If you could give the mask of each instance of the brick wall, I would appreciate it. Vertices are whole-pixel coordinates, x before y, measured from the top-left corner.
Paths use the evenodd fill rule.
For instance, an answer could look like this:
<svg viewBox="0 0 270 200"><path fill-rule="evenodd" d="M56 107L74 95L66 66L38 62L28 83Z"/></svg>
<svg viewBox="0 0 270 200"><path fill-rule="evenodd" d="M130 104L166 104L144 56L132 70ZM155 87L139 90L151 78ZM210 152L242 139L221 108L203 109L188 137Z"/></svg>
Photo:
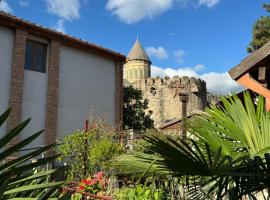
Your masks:
<svg viewBox="0 0 270 200"><path fill-rule="evenodd" d="M115 101L115 124L119 127L117 128L122 129L123 111L123 67L122 63L116 61L115 64Z"/></svg>
<svg viewBox="0 0 270 200"><path fill-rule="evenodd" d="M10 130L20 123L21 122L22 110L23 85L24 81L24 72L25 50L25 45L27 33L24 31L16 29L15 33L14 44L12 62L11 73L10 86L10 90L9 105L12 109L12 111L7 122L7 129ZM11 146L19 142L20 139L18 135L16 138L11 141L7 146Z"/></svg>
<svg viewBox="0 0 270 200"><path fill-rule="evenodd" d="M58 99L59 77L59 66L60 46L60 42L58 41L53 40L50 42L49 49L48 69L47 73L48 73L47 98L47 108L46 115L45 136L45 144L47 145L55 142L56 138L57 122L57 113Z"/></svg>
<svg viewBox="0 0 270 200"><path fill-rule="evenodd" d="M28 33L20 29L16 29L15 34L12 65L11 73L9 105L13 109L11 114L7 123L8 130L10 130L20 123L22 118L22 112L24 76L25 51L26 41L28 37ZM47 72L48 76L47 89L47 99L46 116L44 137L46 145L56 142L57 116L59 80L59 62L61 42L53 39L49 41L48 52L48 61ZM123 67L121 61L115 61L115 121L116 125L119 125L119 129L123 127L121 125L123 116L122 110L123 104ZM19 142L20 140L19 136L13 140L7 145L11 146Z"/></svg>

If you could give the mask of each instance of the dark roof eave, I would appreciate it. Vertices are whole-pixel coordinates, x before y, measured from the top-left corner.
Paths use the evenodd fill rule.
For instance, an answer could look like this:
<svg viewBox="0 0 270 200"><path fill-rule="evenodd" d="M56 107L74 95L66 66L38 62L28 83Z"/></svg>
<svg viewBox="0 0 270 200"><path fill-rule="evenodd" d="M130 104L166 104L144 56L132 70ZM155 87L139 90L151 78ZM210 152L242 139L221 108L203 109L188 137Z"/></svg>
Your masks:
<svg viewBox="0 0 270 200"><path fill-rule="evenodd" d="M179 119L174 121L168 122L160 126L159 129L163 130L164 129L171 126L176 124L182 121L183 120Z"/></svg>
<svg viewBox="0 0 270 200"><path fill-rule="evenodd" d="M248 72L251 68L255 66L265 59L270 55L270 41L263 46L259 49L257 50L253 53L242 60L241 63L234 67L230 70L229 71L230 76L235 80L239 79L241 76Z"/></svg>

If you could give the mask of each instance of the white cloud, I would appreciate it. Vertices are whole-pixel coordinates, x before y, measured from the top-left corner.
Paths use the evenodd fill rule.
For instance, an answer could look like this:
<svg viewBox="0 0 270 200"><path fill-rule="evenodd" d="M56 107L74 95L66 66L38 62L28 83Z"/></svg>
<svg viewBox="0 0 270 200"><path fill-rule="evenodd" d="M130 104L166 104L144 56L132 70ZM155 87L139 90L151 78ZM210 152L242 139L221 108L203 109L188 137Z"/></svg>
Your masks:
<svg viewBox="0 0 270 200"><path fill-rule="evenodd" d="M184 62L184 57L186 53L184 53L186 52L181 49L180 49L176 51L175 50L173 54L177 62L182 63Z"/></svg>
<svg viewBox="0 0 270 200"><path fill-rule="evenodd" d="M197 72L200 71L204 70L205 68L205 66L201 64L196 65L193 69L193 70Z"/></svg>
<svg viewBox="0 0 270 200"><path fill-rule="evenodd" d="M108 0L106 5L106 9L116 16L122 21L128 24L136 23L144 19L151 19L158 15L159 15L171 9L176 7L180 8L191 7L197 8L201 6L206 6L210 8L216 5L221 0Z"/></svg>
<svg viewBox="0 0 270 200"><path fill-rule="evenodd" d="M59 19L56 24L54 28L58 31L60 32L65 33L64 19L63 21L63 19Z"/></svg>
<svg viewBox="0 0 270 200"><path fill-rule="evenodd" d="M5 0L2 0L0 3L0 11L3 11L8 13L12 13L13 11L9 5Z"/></svg>
<svg viewBox="0 0 270 200"><path fill-rule="evenodd" d="M67 20L71 21L80 17L79 8L80 10L80 1L78 0L46 0L47 10L49 12L56 15L65 20Z"/></svg>
<svg viewBox="0 0 270 200"><path fill-rule="evenodd" d="M55 25L54 24L53 28L60 32L66 33L64 24L65 22L66 21L72 21L80 18L80 13L81 1L83 2L81 3L86 3L89 1L87 0L45 0L47 8L47 11L52 14L57 15L59 18Z"/></svg>
<svg viewBox="0 0 270 200"><path fill-rule="evenodd" d="M158 46L160 47L154 48L156 47L148 47L147 46L146 51L149 56L153 56L158 58L159 59L166 59L168 56L168 54L164 47Z"/></svg>
<svg viewBox="0 0 270 200"><path fill-rule="evenodd" d="M199 6L203 6L202 5L206 6L210 8L214 6L219 3L219 0L199 0Z"/></svg>
<svg viewBox="0 0 270 200"><path fill-rule="evenodd" d="M128 24L130 24L138 22L146 18L150 18L150 19L172 8L174 0L108 0L106 7L107 10L110 11L115 15L122 21Z"/></svg>
<svg viewBox="0 0 270 200"><path fill-rule="evenodd" d="M232 79L227 72L221 73L211 72L202 74L198 74L195 70L198 66L204 66L202 65L197 65L197 66L190 68L190 67L174 69L172 68L163 68L165 69L156 66L152 66L151 71L153 77L159 76L162 77L167 76L171 77L176 76L185 76L201 78L202 80L206 81L208 93L209 92L217 94L227 94L230 92L238 92L242 90L243 88Z"/></svg>
<svg viewBox="0 0 270 200"><path fill-rule="evenodd" d="M242 90L243 89L238 83L233 80L227 72L225 73L208 72L210 73L201 74L200 78L206 81L208 90L213 93L228 94L226 93L233 92L238 92Z"/></svg>
<svg viewBox="0 0 270 200"><path fill-rule="evenodd" d="M28 0L20 0L19 2L20 6L24 7L28 7L29 5L29 4Z"/></svg>

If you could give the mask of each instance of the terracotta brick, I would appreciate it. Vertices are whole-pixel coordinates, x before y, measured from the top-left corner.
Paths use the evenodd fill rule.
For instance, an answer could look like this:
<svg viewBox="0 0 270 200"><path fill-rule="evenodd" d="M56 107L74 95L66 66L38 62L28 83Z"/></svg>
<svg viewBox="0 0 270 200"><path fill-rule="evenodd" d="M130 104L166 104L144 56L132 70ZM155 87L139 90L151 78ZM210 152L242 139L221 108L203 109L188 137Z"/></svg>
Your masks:
<svg viewBox="0 0 270 200"><path fill-rule="evenodd" d="M22 110L23 85L24 81L24 72L25 50L25 46L27 33L24 31L17 29L15 32L14 42L13 53L11 71L10 88L9 105L12 109L12 111L7 122L7 129L10 130L16 126L21 122ZM20 140L19 136L16 137L16 138L11 141L7 146L11 146L19 142Z"/></svg>
<svg viewBox="0 0 270 200"><path fill-rule="evenodd" d="M118 129L122 129L123 111L123 66L121 62L117 61L115 61L115 124L120 128Z"/></svg>
<svg viewBox="0 0 270 200"><path fill-rule="evenodd" d="M56 142L57 118L58 94L59 66L60 46L60 42L58 41L53 40L50 42L49 49L48 69L47 71L48 75L47 96L47 106L46 115L45 136L45 143L46 145Z"/></svg>

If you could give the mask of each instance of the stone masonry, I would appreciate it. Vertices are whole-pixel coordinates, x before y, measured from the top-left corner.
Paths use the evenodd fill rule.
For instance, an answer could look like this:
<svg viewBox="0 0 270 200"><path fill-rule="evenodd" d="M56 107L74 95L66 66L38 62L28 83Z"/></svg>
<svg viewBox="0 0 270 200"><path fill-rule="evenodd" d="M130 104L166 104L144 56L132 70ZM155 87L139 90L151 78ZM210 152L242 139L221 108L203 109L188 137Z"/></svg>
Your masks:
<svg viewBox="0 0 270 200"><path fill-rule="evenodd" d="M206 84L203 80L192 77L190 78L185 76L181 77L176 76L172 78L167 77L161 78L160 77L154 78L150 78L143 80L136 81L132 85L136 88L142 90L144 98L148 99L149 103L148 106L150 107L147 109L153 111L152 118L154 119L155 127L158 127L164 123L171 120L176 119L181 119L182 115L182 109L181 102L179 96L179 92L184 92L188 94L187 115L191 114L194 111L203 110L207 105L207 95Z"/></svg>
<svg viewBox="0 0 270 200"><path fill-rule="evenodd" d="M185 77L187 76L179 77L178 76L171 78L167 77L161 78L159 77L155 78L151 78L151 61L146 53L143 48L138 38L137 39L129 53L127 57L127 61L124 66L124 85L132 85L136 88L141 90L145 99L148 99L148 112L149 110L153 111L152 118L153 118L155 127L158 128L163 124L172 120L178 119L182 119L182 103L179 94L184 93L188 94L187 111L187 116L189 116L192 112L197 111L201 111L207 106L208 102L215 103L217 99L212 95L207 93L206 83L203 80L192 77Z"/></svg>

